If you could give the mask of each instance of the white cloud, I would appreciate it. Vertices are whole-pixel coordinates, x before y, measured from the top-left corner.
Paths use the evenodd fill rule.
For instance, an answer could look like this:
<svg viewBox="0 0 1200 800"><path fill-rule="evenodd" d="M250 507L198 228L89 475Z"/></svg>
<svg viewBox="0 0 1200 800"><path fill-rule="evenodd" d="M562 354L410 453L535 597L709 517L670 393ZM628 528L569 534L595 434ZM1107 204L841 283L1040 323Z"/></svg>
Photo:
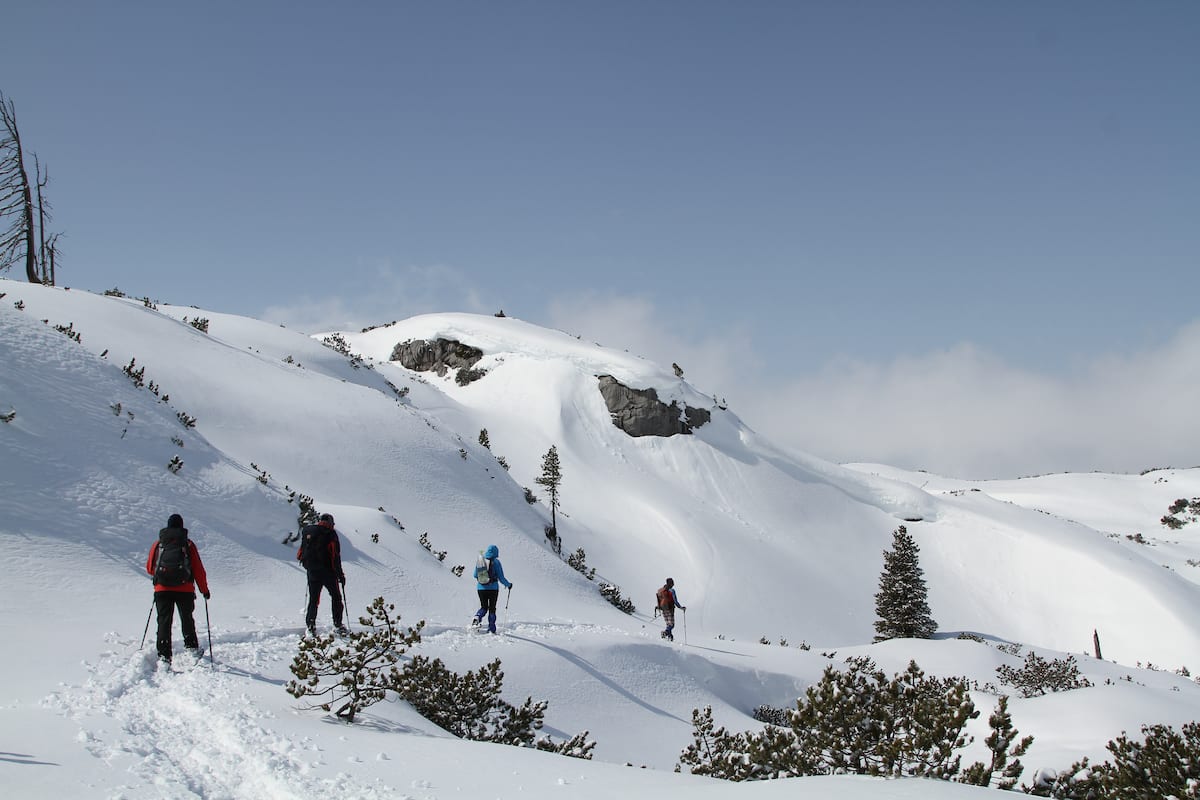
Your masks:
<svg viewBox="0 0 1200 800"><path fill-rule="evenodd" d="M759 423L758 427L801 449L838 461L873 461L962 477L1007 477L1044 472L1096 470L1126 472L1157 466L1192 466L1200 462L1200 325L1200 321L1185 327L1161 348L1128 354L1099 356L1069 372L1044 374L1013 365L966 343L944 351L879 363L856 361L829 364L817 375L797 377L749 395L743 415Z"/></svg>
<svg viewBox="0 0 1200 800"><path fill-rule="evenodd" d="M840 359L809 375L785 375L771 354L779 349L772 342L755 342L743 328L713 321L687 308L661 308L645 297L590 293L557 299L548 310L548 325L666 364L678 362L697 389L729 399L732 409L752 428L790 446L837 462L871 461L967 478L1010 477L1056 471L1134 471L1157 466L1194 466L1200 463L1200 320L1184 327L1166 345L1137 352L1098 355L1068 371L1050 374L1017 366L966 342L937 352L899 357L888 362Z"/></svg>
<svg viewBox="0 0 1200 800"><path fill-rule="evenodd" d="M393 267L389 264L381 264L366 270L367 276L351 274L339 277L340 282L357 283L352 293L338 285L326 294L315 298L306 296L296 302L267 308L259 315L262 320L283 324L290 328L311 333L334 330L358 330L370 325L377 325L426 313L446 311L490 312L496 310L486 305L470 277L456 268L442 265Z"/></svg>
<svg viewBox="0 0 1200 800"><path fill-rule="evenodd" d="M748 371L755 371L761 364L747 331L735 325L718 326L707 320L702 312L689 307L658 308L649 298L598 292L586 292L558 298L551 302L545 324L612 348L621 349L665 366L677 363L684 371L684 377L699 391L723 397L723 387L735 386Z"/></svg>

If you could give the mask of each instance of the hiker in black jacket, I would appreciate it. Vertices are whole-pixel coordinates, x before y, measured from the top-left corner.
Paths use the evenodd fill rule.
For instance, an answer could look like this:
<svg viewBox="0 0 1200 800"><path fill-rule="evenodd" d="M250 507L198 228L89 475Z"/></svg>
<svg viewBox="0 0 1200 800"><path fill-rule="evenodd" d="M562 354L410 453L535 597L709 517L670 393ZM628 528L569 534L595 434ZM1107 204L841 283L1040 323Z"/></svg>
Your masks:
<svg viewBox="0 0 1200 800"><path fill-rule="evenodd" d="M340 543L332 514L322 513L316 525L305 526L301 534L301 543L296 559L301 562L307 571L308 587L308 602L305 621L308 634L314 635L321 590L326 588L331 598L332 612L335 630L342 635L348 632L343 622L344 605L341 588L346 583L340 555Z"/></svg>

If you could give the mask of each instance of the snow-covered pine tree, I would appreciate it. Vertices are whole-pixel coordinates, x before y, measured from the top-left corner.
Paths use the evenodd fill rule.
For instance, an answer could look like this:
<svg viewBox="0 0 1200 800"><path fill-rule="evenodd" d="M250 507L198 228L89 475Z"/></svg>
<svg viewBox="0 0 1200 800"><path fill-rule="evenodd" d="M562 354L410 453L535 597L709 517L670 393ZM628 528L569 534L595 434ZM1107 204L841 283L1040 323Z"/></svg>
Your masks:
<svg viewBox="0 0 1200 800"><path fill-rule="evenodd" d="M551 527L557 536L556 511L559 504L558 493L562 480L561 468L556 446L552 445L543 457L542 474L534 481L545 488L550 494L550 504L552 515Z"/></svg>
<svg viewBox="0 0 1200 800"><path fill-rule="evenodd" d="M347 642L333 634L302 639L290 668L295 678L286 685L285 690L295 698L326 697L318 706L352 722L359 711L383 699L398 680L399 672L396 666L408 648L421 640L420 633L424 626L424 620L406 629L401 628L394 606L378 596L367 609L367 615L358 619L364 629L352 631Z"/></svg>
<svg viewBox="0 0 1200 800"><path fill-rule="evenodd" d="M901 525L895 530L892 549L884 552L884 567L880 577L879 592L875 595L877 619L875 623L876 642L894 638L930 638L937 629L937 622L932 618L927 597L927 588L919 562L919 548L905 526Z"/></svg>

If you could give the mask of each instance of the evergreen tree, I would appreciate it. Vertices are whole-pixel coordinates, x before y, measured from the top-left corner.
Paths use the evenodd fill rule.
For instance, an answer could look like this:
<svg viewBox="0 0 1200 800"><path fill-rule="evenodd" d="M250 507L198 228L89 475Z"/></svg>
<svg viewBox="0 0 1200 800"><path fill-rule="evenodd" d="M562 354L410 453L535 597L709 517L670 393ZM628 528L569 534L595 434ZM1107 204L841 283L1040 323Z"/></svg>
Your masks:
<svg viewBox="0 0 1200 800"><path fill-rule="evenodd" d="M1019 734L1013 725L1011 716L1007 708L1008 696L1000 696L995 710L989 718L990 735L984 741L992 755L990 763L976 762L969 766L959 778L959 782L981 786L989 786L995 781L996 789L1009 790L1015 786L1024 768L1019 758L1025 754L1035 738L1030 736L1017 740Z"/></svg>
<svg viewBox="0 0 1200 800"><path fill-rule="evenodd" d="M485 448L490 450L490 440L487 429L484 428L480 431L478 440L480 445Z"/></svg>
<svg viewBox="0 0 1200 800"><path fill-rule="evenodd" d="M352 722L359 711L385 698L387 692L398 682L400 674L397 665L402 654L412 645L419 642L424 622L402 630L394 606L377 597L367 609L368 614L358 619L364 629L352 631L347 642L333 635L303 638L290 668L295 677L284 688L296 698L324 696L328 698L320 707Z"/></svg>
<svg viewBox="0 0 1200 800"><path fill-rule="evenodd" d="M544 487L550 493L550 504L552 515L551 527L557 536L556 510L559 505L558 493L562 480L559 458L556 448L553 444L543 458L541 475L535 479L536 483Z"/></svg>
<svg viewBox="0 0 1200 800"><path fill-rule="evenodd" d="M920 549L902 524L894 533L892 549L884 552L884 568L880 578L879 591L875 596L877 618L875 642L895 638L930 638L937 629L937 622L932 618L927 599L927 589L918 558Z"/></svg>

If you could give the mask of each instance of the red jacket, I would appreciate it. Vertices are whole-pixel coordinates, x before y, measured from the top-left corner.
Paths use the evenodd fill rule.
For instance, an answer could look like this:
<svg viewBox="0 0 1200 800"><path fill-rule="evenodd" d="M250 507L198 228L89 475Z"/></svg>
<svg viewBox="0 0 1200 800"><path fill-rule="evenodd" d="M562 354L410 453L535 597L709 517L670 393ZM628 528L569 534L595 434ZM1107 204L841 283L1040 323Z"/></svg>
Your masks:
<svg viewBox="0 0 1200 800"><path fill-rule="evenodd" d="M156 584L154 588L155 593L165 591L194 593L198 584L201 594L209 594L209 588L207 583L206 572L195 544L189 539L187 543L188 547L189 561L194 581L176 586L164 586ZM155 572L159 542L156 541L150 551L146 565L147 573L153 576Z"/></svg>

